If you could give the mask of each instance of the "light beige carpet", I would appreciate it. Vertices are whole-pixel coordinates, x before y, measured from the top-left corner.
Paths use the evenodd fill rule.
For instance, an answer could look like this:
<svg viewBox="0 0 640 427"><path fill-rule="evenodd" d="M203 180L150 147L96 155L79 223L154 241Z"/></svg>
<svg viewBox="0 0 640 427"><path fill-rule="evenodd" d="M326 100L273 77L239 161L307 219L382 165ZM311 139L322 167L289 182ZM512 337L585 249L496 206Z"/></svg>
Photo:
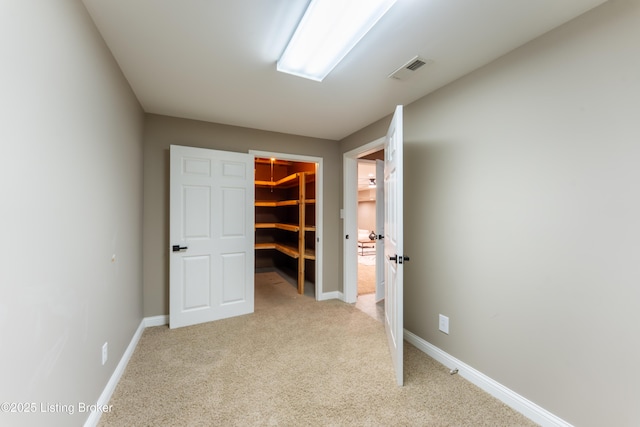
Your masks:
<svg viewBox="0 0 640 427"><path fill-rule="evenodd" d="M368 253L365 255L358 254L358 295L362 295L371 293L375 293L376 283L376 260L375 251L372 253Z"/></svg>
<svg viewBox="0 0 640 427"><path fill-rule="evenodd" d="M334 300L320 302L297 294L295 288L274 273L256 274L255 314L173 330L163 326L146 329L110 401L114 411L103 414L99 425L107 426L529 426L534 424L457 375L449 375L448 370L412 346L405 343L405 387L396 387L383 325L350 305Z"/></svg>
<svg viewBox="0 0 640 427"><path fill-rule="evenodd" d="M376 278L375 273L376 265L367 265L360 263L358 265L358 295L373 293L375 292L376 284Z"/></svg>

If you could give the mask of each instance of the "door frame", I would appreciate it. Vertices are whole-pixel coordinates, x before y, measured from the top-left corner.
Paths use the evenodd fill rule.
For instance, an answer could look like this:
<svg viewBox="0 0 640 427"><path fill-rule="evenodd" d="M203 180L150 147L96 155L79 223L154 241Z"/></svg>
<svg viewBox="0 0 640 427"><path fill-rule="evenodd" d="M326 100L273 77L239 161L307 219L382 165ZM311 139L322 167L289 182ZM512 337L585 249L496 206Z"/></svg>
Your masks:
<svg viewBox="0 0 640 427"><path fill-rule="evenodd" d="M385 136L375 140L349 151L343 154L343 240L343 300L348 303L355 303L357 300L357 207L358 199L357 176L357 162L359 158L375 152L384 149Z"/></svg>
<svg viewBox="0 0 640 427"><path fill-rule="evenodd" d="M323 249L322 251L324 238L323 231L323 218L322 214L323 210L323 158L319 157L283 153L277 152L258 150L250 150L247 152L255 157L273 157L279 159L297 162L314 163L317 165L315 185L316 185L316 200L315 211L316 223L315 278L315 300L319 301L323 299L323 285L322 281L323 275Z"/></svg>

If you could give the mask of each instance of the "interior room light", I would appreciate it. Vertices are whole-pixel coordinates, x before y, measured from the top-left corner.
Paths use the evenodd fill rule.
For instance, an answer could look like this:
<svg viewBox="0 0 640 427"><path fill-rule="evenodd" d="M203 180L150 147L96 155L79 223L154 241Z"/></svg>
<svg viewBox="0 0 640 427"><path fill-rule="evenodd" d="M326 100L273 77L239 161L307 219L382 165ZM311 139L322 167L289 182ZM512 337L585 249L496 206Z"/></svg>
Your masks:
<svg viewBox="0 0 640 427"><path fill-rule="evenodd" d="M277 70L312 80L322 81L331 71L391 7L397 0L311 0L308 7L283 54L277 63Z"/></svg>

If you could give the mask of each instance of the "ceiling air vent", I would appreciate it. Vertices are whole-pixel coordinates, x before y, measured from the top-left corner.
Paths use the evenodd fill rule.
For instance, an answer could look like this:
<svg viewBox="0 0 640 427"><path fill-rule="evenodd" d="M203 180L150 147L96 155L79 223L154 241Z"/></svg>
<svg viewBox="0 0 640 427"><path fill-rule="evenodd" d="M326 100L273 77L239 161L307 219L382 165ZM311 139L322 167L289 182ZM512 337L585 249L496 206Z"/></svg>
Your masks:
<svg viewBox="0 0 640 427"><path fill-rule="evenodd" d="M421 58L416 56L388 76L390 78L403 81L408 79L414 75L414 73L425 65L433 63L433 60L429 60Z"/></svg>

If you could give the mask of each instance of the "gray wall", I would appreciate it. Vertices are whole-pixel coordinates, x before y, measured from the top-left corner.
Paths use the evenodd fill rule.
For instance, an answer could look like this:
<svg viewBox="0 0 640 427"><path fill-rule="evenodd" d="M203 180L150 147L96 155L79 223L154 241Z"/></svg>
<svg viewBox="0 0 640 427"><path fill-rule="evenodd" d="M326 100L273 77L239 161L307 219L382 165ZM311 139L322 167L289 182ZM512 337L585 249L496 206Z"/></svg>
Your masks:
<svg viewBox="0 0 640 427"><path fill-rule="evenodd" d="M405 328L572 424L582 426L640 426L640 374L636 368L640 355L640 54L640 0L613 0L477 71L405 108L405 247L412 260L405 268ZM389 122L388 117L341 142L344 152L384 135ZM438 332L438 313L450 316L450 335Z"/></svg>
<svg viewBox="0 0 640 427"><path fill-rule="evenodd" d="M250 150L255 150L322 157L324 166L324 204L323 208L324 244L323 292L341 290L342 277L339 272L341 223L339 219L341 163L339 144L334 141L297 136L150 114L146 116L144 154L144 316L164 315L169 313L169 282L168 278L169 184L169 146L173 144L246 153Z"/></svg>
<svg viewBox="0 0 640 427"><path fill-rule="evenodd" d="M78 403L95 404L142 319L142 144L144 116L138 103L80 1L72 0L41 1L27 0L3 1L0 16L0 50L2 57L0 72L0 190L0 234L3 240L0 251L0 402L34 402L38 405L36 414L9 414L0 412L0 425L81 425L90 414L78 412ZM42 414L40 403L71 405L75 413ZM101 363L101 347L105 341L109 346L109 359L104 367Z"/></svg>
<svg viewBox="0 0 640 427"><path fill-rule="evenodd" d="M373 201L359 201L358 206L357 225L358 229L362 229L370 231L376 230L376 204L375 200ZM366 190L367 192L370 190Z"/></svg>

